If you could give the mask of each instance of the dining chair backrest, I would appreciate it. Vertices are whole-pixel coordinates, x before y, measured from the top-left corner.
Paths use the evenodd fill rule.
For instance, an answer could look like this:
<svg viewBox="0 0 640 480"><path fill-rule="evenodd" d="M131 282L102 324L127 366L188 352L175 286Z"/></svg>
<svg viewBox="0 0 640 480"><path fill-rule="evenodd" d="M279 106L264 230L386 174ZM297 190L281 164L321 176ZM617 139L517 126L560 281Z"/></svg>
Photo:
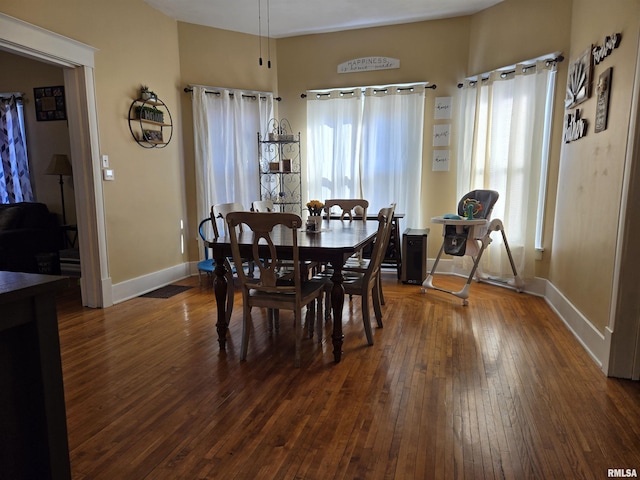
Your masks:
<svg viewBox="0 0 640 480"><path fill-rule="evenodd" d="M258 200L260 201L256 201L252 202L252 210L255 212L274 212L274 205L272 200Z"/></svg>
<svg viewBox="0 0 640 480"><path fill-rule="evenodd" d="M209 249L206 244L207 240L207 235L205 231L206 225L209 222L214 223L212 217L208 217L199 222L198 232L203 243L204 247L204 256L205 260L209 260Z"/></svg>
<svg viewBox="0 0 640 480"><path fill-rule="evenodd" d="M227 228L226 217L229 213L237 211L246 211L242 204L235 202L230 203L218 204L211 207L211 215L214 232L216 238L220 236L220 232L218 228L218 219L221 219L222 229L222 233L225 237L227 234Z"/></svg>
<svg viewBox="0 0 640 480"><path fill-rule="evenodd" d="M251 289L266 293L294 293L298 298L301 293L301 280L299 260L299 250L297 241L298 229L303 225L300 216L292 213L270 212L243 212L237 211L227 214L226 219L228 226L234 263L239 264L243 258L250 258L259 268L259 281L249 280L244 271L238 270L238 276L245 290ZM279 268L278 253L272 239L272 235L275 228L282 228L287 229L285 235L290 235L292 239L293 273L290 277L292 281L285 284L279 282ZM251 230L251 254L247 251L240 252L240 245L238 241L239 229L243 224ZM248 235L246 231L244 238Z"/></svg>
<svg viewBox="0 0 640 480"><path fill-rule="evenodd" d="M332 207L338 207L341 209L340 218L342 220L349 216L349 220L353 220L353 217L361 217L362 221L366 221L367 211L369 203L366 199L327 199L324 203L324 207L325 215L330 216Z"/></svg>
<svg viewBox="0 0 640 480"><path fill-rule="evenodd" d="M390 217L388 220L389 225L387 227L381 248L381 262L383 261L387 251L391 236L393 228L393 218L395 211L396 203L392 203L388 208L390 211Z"/></svg>
<svg viewBox="0 0 640 480"><path fill-rule="evenodd" d="M378 229L376 235L376 239L374 243L369 264L365 272L365 281L372 278L377 275L379 271L386 252L386 248L388 244L388 236L390 236L392 225L392 220L395 208L395 203L390 206L381 209L378 214Z"/></svg>

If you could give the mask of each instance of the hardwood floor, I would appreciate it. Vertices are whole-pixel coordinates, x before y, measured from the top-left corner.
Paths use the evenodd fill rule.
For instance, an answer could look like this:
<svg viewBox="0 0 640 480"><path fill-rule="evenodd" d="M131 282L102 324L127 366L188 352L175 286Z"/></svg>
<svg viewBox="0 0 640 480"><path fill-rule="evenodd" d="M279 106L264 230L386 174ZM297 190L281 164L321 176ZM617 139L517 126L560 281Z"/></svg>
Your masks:
<svg viewBox="0 0 640 480"><path fill-rule="evenodd" d="M421 293L419 287L399 284L392 272L385 274L384 329L374 328L375 346L367 346L361 321L359 296L345 306L343 319L345 339L342 363L334 365L328 324L321 345L310 339L303 340L301 369L293 369L294 343L289 313L282 312L280 335L267 335L265 312L254 310L254 328L246 362L240 362L241 297L237 296L225 354L218 349L215 306L211 285L198 286L197 277L176 283L195 287L170 299L136 298L105 310L83 309L72 293L59 298L60 334L73 479L337 479L607 479L609 468L640 468L640 383L606 378L543 299L482 284L472 284L470 304L464 308L458 298L439 292ZM438 284L462 283L462 279L438 278Z"/></svg>

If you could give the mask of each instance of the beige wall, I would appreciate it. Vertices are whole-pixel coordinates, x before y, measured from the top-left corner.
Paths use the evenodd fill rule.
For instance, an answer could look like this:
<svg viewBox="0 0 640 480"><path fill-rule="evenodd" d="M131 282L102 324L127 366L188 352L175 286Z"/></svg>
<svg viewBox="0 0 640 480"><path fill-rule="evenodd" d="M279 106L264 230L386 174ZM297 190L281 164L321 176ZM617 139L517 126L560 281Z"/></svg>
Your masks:
<svg viewBox="0 0 640 480"><path fill-rule="evenodd" d="M589 125L586 137L563 146L560 167L553 249L549 279L589 320L602 334L609 322L614 274L614 265L620 209L632 94L636 63L640 22L640 0L619 0L607 3L605 8L601 1L590 0L574 0L569 59L574 59L593 44L600 44L606 35L622 32L621 46L593 70L594 87L600 74L609 67L613 68L608 127L604 132L594 133L596 103L595 88L591 98L578 106Z"/></svg>
<svg viewBox="0 0 640 480"><path fill-rule="evenodd" d="M278 93L283 99L280 106L280 114L289 119L294 129L300 129L302 134L303 162L305 157L306 133L306 101L299 96L309 89L374 85L423 81L438 85L436 90L426 89L423 166L422 183L425 194L422 199L416 197L416 202L421 202L425 210L421 225L400 224L400 228L430 228L429 219L451 209L453 205L457 205L455 160L452 159L450 172L431 172L433 116L435 96L454 96L457 90L456 84L466 75L467 54L469 39L469 17L459 18L325 34L278 39ZM338 65L347 60L369 56L385 56L400 59L400 69L340 74L336 73ZM430 241L429 246L430 256L435 256L438 246L436 241ZM452 141L451 154L455 159L455 150ZM303 178L303 193L307 189Z"/></svg>
<svg viewBox="0 0 640 480"><path fill-rule="evenodd" d="M263 66L259 66L259 44L255 36L179 22L178 27L182 88L190 84L258 91L277 91L277 53L273 44L271 53L272 69L267 68L265 55ZM184 168L186 191L191 193L187 195L187 203L189 223L188 244L191 261L198 261L202 247L197 230L199 221L196 210L196 193L191 95L183 92L181 96L181 106L183 113L184 150L185 162Z"/></svg>
<svg viewBox="0 0 640 480"><path fill-rule="evenodd" d="M98 49L95 55L95 78L100 149L102 154L108 154L115 173L115 181L104 183L108 261L111 279L114 284L181 264L188 259L180 250L180 222L186 216L183 174L180 98L180 86L177 23L148 6L141 0L84 1L62 0L24 0L20 2L0 0L0 11L7 14L84 43ZM169 107L175 122L174 139L165 149L143 149L132 139L127 122L128 110L142 83L149 85Z"/></svg>
<svg viewBox="0 0 640 480"><path fill-rule="evenodd" d="M20 92L24 94L23 99L25 126L31 180L35 200L47 205L50 211L58 214L60 223L62 223L62 210L59 177L44 174L51 160L53 154L70 154L68 123L62 120L50 121L37 121L36 116L33 89L36 87L64 85L62 69L57 67L16 55L0 51L0 67L4 73L0 78L0 93L9 92ZM64 176L65 209L67 224L76 224L75 202L72 177Z"/></svg>

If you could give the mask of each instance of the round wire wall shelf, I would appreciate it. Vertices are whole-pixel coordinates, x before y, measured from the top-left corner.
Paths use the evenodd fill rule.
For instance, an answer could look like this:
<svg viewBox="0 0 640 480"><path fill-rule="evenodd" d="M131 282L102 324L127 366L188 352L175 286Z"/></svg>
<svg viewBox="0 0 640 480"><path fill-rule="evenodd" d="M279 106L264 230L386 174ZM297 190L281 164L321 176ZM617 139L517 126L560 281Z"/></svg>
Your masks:
<svg viewBox="0 0 640 480"><path fill-rule="evenodd" d="M157 97L153 99L146 99L139 98L133 101L130 107L128 115L129 129L135 141L144 148L164 148L170 143L173 133L173 123L171 114L165 103Z"/></svg>

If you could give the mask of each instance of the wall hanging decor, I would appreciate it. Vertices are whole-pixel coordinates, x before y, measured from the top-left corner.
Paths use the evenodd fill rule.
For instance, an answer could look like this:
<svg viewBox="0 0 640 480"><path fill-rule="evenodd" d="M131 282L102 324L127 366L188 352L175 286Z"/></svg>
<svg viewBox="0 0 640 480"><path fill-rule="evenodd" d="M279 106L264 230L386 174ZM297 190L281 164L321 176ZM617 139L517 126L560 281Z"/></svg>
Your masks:
<svg viewBox="0 0 640 480"><path fill-rule="evenodd" d="M356 72L377 70L396 69L400 68L400 59L380 56L372 56L370 57L363 57L349 60L338 65L337 73L352 73Z"/></svg>
<svg viewBox="0 0 640 480"><path fill-rule="evenodd" d="M610 67L601 74L598 81L596 89L597 91L596 117L595 121L594 132L598 133L606 130L608 118L608 109L611 86L612 67Z"/></svg>
<svg viewBox="0 0 640 480"><path fill-rule="evenodd" d="M572 62L569 67L567 83L567 90L565 102L565 108L568 109L572 108L588 99L591 93L591 81L593 64L592 59L592 46L589 46L578 59Z"/></svg>
<svg viewBox="0 0 640 480"><path fill-rule="evenodd" d="M594 64L597 65L600 63L613 52L613 50L619 47L622 37L621 33L616 33L610 36L606 36L601 45L598 45L593 48L593 54Z"/></svg>
<svg viewBox="0 0 640 480"><path fill-rule="evenodd" d="M588 126L588 120L581 118L581 110L577 108L574 112L570 112L565 115L564 126L564 133L563 135L565 144L578 140L586 135Z"/></svg>
<svg viewBox="0 0 640 480"><path fill-rule="evenodd" d="M43 121L66 120L66 112L64 90L64 86L55 86L51 87L38 87L34 88L34 93L36 116L37 121Z"/></svg>
<svg viewBox="0 0 640 480"><path fill-rule="evenodd" d="M134 140L141 146L145 148L163 148L167 146L172 138L173 130L173 124L171 114L165 103L152 91L147 86L143 85L140 90L140 97L133 101L129 109L128 117L129 127Z"/></svg>

